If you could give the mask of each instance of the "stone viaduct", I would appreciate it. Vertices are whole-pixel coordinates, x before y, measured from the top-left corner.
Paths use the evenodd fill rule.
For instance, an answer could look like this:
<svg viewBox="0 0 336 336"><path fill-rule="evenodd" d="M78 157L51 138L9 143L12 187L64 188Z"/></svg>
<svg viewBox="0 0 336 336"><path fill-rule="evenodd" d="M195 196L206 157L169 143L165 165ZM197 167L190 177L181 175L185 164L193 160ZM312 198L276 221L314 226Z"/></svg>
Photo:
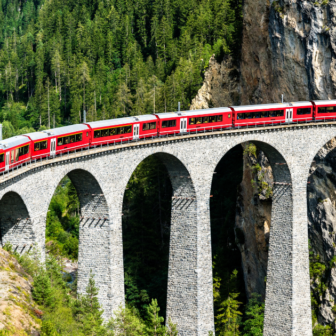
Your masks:
<svg viewBox="0 0 336 336"><path fill-rule="evenodd" d="M336 135L336 122L289 125L186 135L172 138L162 138L109 147L96 148L32 164L0 177L0 218L2 243L10 241L16 250L21 253L36 245L43 258L45 246L45 225L49 204L58 184L67 174L77 189L81 207L78 283L78 291L84 293L91 269L94 274L99 291L99 299L104 309L106 318L110 317L115 309L124 304L124 283L122 225L122 209L124 192L129 179L140 162L150 155L155 155L163 161L169 173L173 190L167 300L167 314L178 326L180 335L205 336L214 328L212 281L212 267L209 200L213 175L219 162L232 147L247 141L255 143L267 156L272 166L274 177L274 191L267 277L264 331L264 336L312 335L308 247L307 210L307 182L310 166L318 150Z"/></svg>

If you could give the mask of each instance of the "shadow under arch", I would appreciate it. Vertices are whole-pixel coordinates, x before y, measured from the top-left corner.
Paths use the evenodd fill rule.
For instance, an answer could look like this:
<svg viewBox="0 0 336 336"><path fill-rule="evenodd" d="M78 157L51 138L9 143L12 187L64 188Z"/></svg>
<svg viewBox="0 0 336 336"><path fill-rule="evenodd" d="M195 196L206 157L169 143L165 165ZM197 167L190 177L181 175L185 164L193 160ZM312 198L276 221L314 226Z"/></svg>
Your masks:
<svg viewBox="0 0 336 336"><path fill-rule="evenodd" d="M336 229L336 199L335 195L336 185L336 138L333 138L324 144L316 153L310 164L307 182L307 200L308 222L308 232L310 244L310 258L312 302L313 320L318 322L319 324L333 326L335 319L333 311L333 304L326 304L326 302L331 302L336 300L335 291L335 282L334 261L336 237L335 235ZM322 290L320 288L321 284L326 287Z"/></svg>
<svg viewBox="0 0 336 336"><path fill-rule="evenodd" d="M166 317L166 322L170 317L178 326L179 334L183 335L189 334L192 329L197 330L197 274L195 271L197 267L197 260L196 256L197 246L197 201L196 194L193 182L187 169L183 163L176 157L168 153L160 152L143 158L137 166L142 162L152 156L164 165L168 173L172 189L171 206L169 247L167 290Z"/></svg>
<svg viewBox="0 0 336 336"><path fill-rule="evenodd" d="M11 244L13 251L20 253L28 252L33 246L33 244L37 242L35 231L33 227L34 219L30 217L26 206L20 195L15 192L11 191L6 193L0 201L0 225L1 245L4 246L7 242Z"/></svg>
<svg viewBox="0 0 336 336"><path fill-rule="evenodd" d="M66 173L76 190L80 205L79 214L80 218L79 229L78 263L77 284L77 290L78 294L84 294L88 285L91 271L94 276L95 283L99 291L98 296L99 302L104 310L103 317L108 318L112 315L112 308L111 295L113 284L111 269L111 261L112 255L111 250L113 247L111 243L111 235L112 233L109 208L104 194L96 178L88 171L81 169L74 169Z"/></svg>
<svg viewBox="0 0 336 336"><path fill-rule="evenodd" d="M265 304L264 335L290 335L292 331L294 301L293 294L293 214L292 176L287 163L282 154L276 148L264 142L251 140L248 143L253 143L257 148L264 152L272 169L273 179L273 184L272 188L273 194L272 200L271 219L267 269L266 295ZM224 155L220 160L226 156Z"/></svg>

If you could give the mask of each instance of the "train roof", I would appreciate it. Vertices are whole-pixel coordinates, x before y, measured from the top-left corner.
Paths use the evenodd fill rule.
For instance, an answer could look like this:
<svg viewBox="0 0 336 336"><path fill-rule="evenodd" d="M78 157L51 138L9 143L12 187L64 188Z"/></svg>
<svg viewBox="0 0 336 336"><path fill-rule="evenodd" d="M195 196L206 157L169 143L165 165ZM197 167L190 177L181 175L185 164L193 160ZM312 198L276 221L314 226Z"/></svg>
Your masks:
<svg viewBox="0 0 336 336"><path fill-rule="evenodd" d="M317 106L324 105L336 105L336 100L316 100L318 101L313 101Z"/></svg>
<svg viewBox="0 0 336 336"><path fill-rule="evenodd" d="M39 131L37 132L27 133L23 135L30 137L29 138L34 141L36 140L39 140L45 138L47 138L49 135L43 132Z"/></svg>
<svg viewBox="0 0 336 336"><path fill-rule="evenodd" d="M76 124L68 126L67 126L51 129L42 131L47 137L50 136L50 137L72 133L89 130L88 129L90 128L87 125L83 124Z"/></svg>
<svg viewBox="0 0 336 336"><path fill-rule="evenodd" d="M301 102L295 102L281 103L263 104L253 105L235 106L231 106L236 112L241 111L260 110L268 109L283 108L288 108L300 106L312 106L312 103L309 101L303 101Z"/></svg>
<svg viewBox="0 0 336 336"><path fill-rule="evenodd" d="M188 110L177 112L158 113L155 115L158 115L160 119L172 118L180 116L189 116L193 115L194 116L207 114L218 113L229 112L233 111L229 108L227 107L222 107L218 108L204 109L192 110Z"/></svg>
<svg viewBox="0 0 336 336"><path fill-rule="evenodd" d="M90 122L85 123L90 126L95 129L98 128L111 126L122 125L132 123L148 121L155 121L156 119L157 118L153 115L149 114L145 115L141 115L132 117L128 117L113 119Z"/></svg>
<svg viewBox="0 0 336 336"><path fill-rule="evenodd" d="M3 150L10 148L16 147L23 144L28 143L31 141L25 136L21 135L13 137L0 141L0 149L4 149Z"/></svg>

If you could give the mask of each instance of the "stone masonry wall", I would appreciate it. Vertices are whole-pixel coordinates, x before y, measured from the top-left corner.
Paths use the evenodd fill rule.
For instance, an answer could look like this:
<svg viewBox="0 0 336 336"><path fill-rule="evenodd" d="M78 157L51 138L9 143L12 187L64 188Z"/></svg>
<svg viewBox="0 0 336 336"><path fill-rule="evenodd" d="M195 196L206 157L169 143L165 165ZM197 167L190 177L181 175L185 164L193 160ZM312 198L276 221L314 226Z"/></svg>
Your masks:
<svg viewBox="0 0 336 336"><path fill-rule="evenodd" d="M19 176L5 182L0 182L0 201L6 199L9 192L17 192L25 205L30 218L41 216L45 218L53 194L59 182L65 175L69 175L80 194L82 214L79 261L83 280L80 287L85 288L90 270L98 273L102 280L99 284L100 297L107 319L124 301L124 289L121 218L124 192L128 181L138 164L150 155L159 155L168 168L174 190L170 254L167 309L168 315L178 326L180 335L207 335L209 330L214 330L209 200L212 177L218 163L231 148L247 141L255 143L266 154L272 167L275 183L271 222L273 227L270 234L269 264L267 274L264 335L311 335L311 320L309 279L306 189L309 170L313 159L320 148L336 135L336 125L331 123L305 126L292 125L250 130L240 130L194 135L136 143L120 148L116 147L104 148L96 153L90 152L83 156L66 159L60 162L39 166ZM44 236L45 227L38 220L31 225L38 241ZM0 211L2 218L5 211L1 206ZM275 165L280 162L286 165Z"/></svg>

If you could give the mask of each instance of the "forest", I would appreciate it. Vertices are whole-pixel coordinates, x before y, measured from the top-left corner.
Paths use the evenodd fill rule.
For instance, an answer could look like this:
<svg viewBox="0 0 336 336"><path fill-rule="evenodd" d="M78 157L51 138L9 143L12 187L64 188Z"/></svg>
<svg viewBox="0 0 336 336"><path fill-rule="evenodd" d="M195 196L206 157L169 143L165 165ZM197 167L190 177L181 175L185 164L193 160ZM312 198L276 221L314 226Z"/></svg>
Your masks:
<svg viewBox="0 0 336 336"><path fill-rule="evenodd" d="M0 121L3 125L4 139L12 136L82 122L84 110L89 121L160 112L176 111L179 101L182 109L188 110L192 100L201 86L211 55L220 61L230 54L237 63L240 57L242 34L242 0L24 0L0 0ZM46 242L49 255L45 265L36 264L27 256L14 255L34 279L33 297L45 313L42 323L41 336L71 335L149 335L176 336L179 328L165 319L170 225L171 185L167 170L157 158L150 157L139 165L128 183L123 206L123 231L126 307L118 311L115 318L105 323L102 318L103 313L97 301L97 290L92 274L85 296L76 296L76 287L63 272L59 262L63 256L74 260L78 258L80 204L74 187L67 176L61 181L50 204L47 220ZM239 251L235 242L234 224L237 187L241 181L243 149L236 146L219 164L214 178L211 203L211 217L213 262L216 335L234 335L262 336L264 302L255 294L247 301ZM322 330L315 335L329 335L329 330Z"/></svg>
<svg viewBox="0 0 336 336"><path fill-rule="evenodd" d="M78 2L73 0L0 0L0 120L4 125L4 132L7 137L34 129L56 127L82 121L84 109L89 121L156 112L175 111L180 101L182 109L189 109L190 103L202 84L204 72L213 52L219 60L229 53L239 56L241 42L242 0L138 0L87 0Z"/></svg>

